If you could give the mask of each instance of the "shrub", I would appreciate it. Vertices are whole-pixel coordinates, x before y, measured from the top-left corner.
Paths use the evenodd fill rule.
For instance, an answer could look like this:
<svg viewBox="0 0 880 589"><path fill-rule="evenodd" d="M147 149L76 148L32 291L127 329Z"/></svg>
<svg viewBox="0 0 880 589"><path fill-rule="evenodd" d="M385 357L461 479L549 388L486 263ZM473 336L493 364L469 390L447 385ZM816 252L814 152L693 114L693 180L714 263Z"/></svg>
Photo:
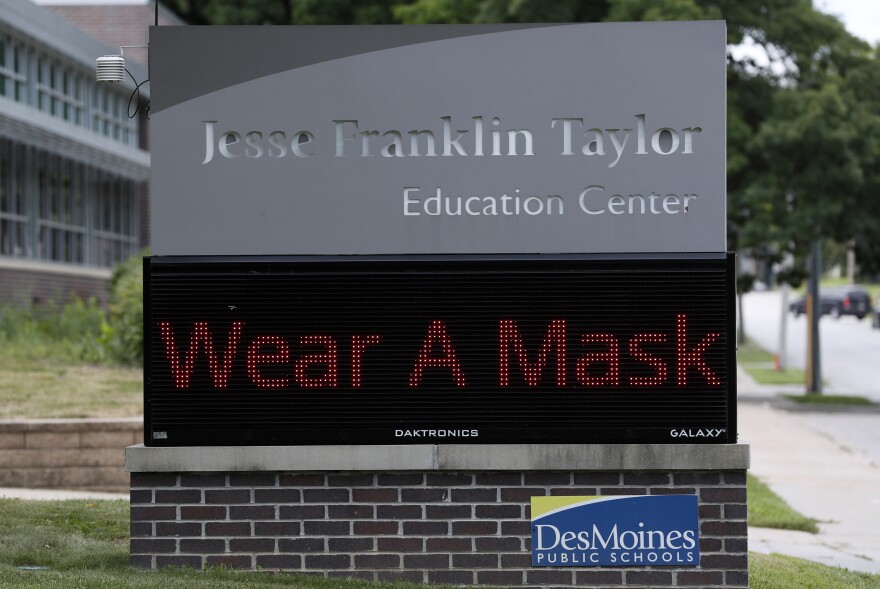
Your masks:
<svg viewBox="0 0 880 589"><path fill-rule="evenodd" d="M144 341L143 326L143 257L147 251L130 258L115 268L110 280L110 297L107 318L101 325L101 342L110 360L124 364L134 364L142 362Z"/></svg>
<svg viewBox="0 0 880 589"><path fill-rule="evenodd" d="M106 357L100 342L105 313L94 299L86 301L74 298L61 308L53 302L43 307L28 306L24 307L5 306L0 311L0 343L4 344L4 354L11 357L52 360L102 362Z"/></svg>

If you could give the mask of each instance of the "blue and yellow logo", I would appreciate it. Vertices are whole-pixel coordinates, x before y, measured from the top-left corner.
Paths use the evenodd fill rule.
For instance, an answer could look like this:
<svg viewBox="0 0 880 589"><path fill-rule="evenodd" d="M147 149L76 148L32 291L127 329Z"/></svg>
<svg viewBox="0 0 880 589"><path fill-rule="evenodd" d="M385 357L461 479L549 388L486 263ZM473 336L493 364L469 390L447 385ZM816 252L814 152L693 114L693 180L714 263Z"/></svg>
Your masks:
<svg viewBox="0 0 880 589"><path fill-rule="evenodd" d="M699 530L697 495L665 495L661 496L594 496L532 497L532 566L699 566Z"/></svg>

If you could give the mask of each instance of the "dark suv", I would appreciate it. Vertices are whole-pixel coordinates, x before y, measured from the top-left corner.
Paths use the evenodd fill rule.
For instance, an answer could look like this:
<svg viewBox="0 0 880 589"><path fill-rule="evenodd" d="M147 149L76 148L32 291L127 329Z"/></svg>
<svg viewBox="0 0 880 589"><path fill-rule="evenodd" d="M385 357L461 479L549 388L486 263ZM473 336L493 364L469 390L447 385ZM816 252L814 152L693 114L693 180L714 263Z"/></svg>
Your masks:
<svg viewBox="0 0 880 589"><path fill-rule="evenodd" d="M871 301L869 293L863 287L853 286L847 286L820 291L820 307L821 315L830 315L835 318L845 315L854 315L860 320L871 312ZM806 312L806 300L804 296L789 305L791 311L796 318Z"/></svg>

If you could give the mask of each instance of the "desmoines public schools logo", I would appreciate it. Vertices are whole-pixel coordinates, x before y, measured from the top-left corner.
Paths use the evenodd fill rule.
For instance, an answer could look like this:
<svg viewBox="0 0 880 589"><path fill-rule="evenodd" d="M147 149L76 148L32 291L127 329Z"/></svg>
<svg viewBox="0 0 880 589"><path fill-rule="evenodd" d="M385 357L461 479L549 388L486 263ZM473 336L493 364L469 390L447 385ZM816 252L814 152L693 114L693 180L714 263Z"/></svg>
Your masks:
<svg viewBox="0 0 880 589"><path fill-rule="evenodd" d="M697 495L670 495L666 496L605 496L532 497L532 566L698 566L700 561L698 508Z"/></svg>

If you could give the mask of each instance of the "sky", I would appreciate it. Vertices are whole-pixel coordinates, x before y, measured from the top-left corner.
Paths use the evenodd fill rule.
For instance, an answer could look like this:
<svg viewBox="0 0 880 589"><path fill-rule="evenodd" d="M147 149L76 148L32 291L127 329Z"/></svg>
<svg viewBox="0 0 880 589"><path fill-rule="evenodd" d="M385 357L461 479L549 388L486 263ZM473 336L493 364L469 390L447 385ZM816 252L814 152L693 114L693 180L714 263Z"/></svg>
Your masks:
<svg viewBox="0 0 880 589"><path fill-rule="evenodd" d="M877 44L880 39L880 0L814 0L814 6L823 12L840 17L849 32L868 41L873 45Z"/></svg>

